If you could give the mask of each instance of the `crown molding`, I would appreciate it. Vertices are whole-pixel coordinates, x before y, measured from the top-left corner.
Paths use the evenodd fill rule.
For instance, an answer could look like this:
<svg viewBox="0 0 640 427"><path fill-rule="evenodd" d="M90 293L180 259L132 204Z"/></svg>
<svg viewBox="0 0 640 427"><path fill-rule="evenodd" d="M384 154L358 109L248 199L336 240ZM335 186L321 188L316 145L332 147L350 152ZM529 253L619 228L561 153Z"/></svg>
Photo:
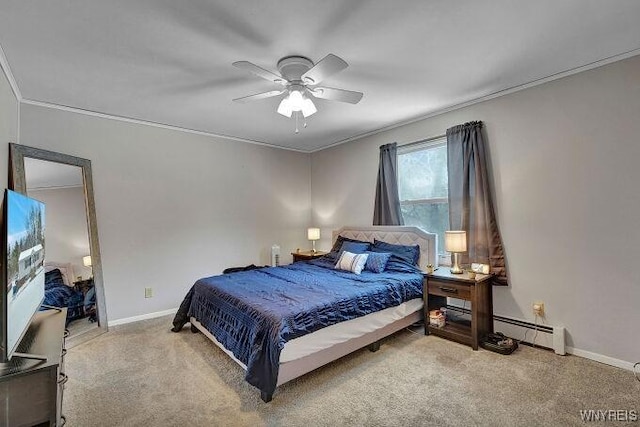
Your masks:
<svg viewBox="0 0 640 427"><path fill-rule="evenodd" d="M314 153L360 139L407 125L450 112L503 96L547 83L556 80L626 59L640 55L640 47L620 54L615 55L587 64L554 74L520 85L505 89L477 98L468 101L443 108L436 111L407 120L399 122L371 131L341 140L324 147L311 150L309 152Z"/></svg>
<svg viewBox="0 0 640 427"><path fill-rule="evenodd" d="M10 67L2 46L0 44L0 68L2 68L11 88L14 95L19 102L21 102L23 98L13 74Z"/></svg>
<svg viewBox="0 0 640 427"><path fill-rule="evenodd" d="M271 148L304 153L309 153L309 151L276 145L265 142L227 135L203 131L155 122L104 113L52 103L28 99L22 99L20 103L25 105L29 105L52 109L105 119L149 126L197 135L242 142Z"/></svg>
<svg viewBox="0 0 640 427"><path fill-rule="evenodd" d="M17 101L16 108L16 114L17 118L16 127L16 133L15 137L18 144L20 140L20 109L21 102L23 98L9 64L4 51L0 44L0 68L6 77L10 87Z"/></svg>

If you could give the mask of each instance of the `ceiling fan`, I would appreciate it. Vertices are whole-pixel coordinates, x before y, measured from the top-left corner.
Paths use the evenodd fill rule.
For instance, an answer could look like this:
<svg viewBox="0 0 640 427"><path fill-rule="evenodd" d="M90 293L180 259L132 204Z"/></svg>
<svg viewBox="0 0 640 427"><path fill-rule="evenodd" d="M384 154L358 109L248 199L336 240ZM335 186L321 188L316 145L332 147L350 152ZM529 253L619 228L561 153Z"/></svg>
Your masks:
<svg viewBox="0 0 640 427"><path fill-rule="evenodd" d="M363 93L359 92L322 86L317 86L326 78L348 67L347 62L335 55L329 54L316 64L304 56L288 56L278 60L277 67L280 75L274 73L247 61L235 61L232 65L240 69L248 71L260 77L282 86L282 89L269 91L234 99L233 101L243 103L282 95L286 94L278 106L277 112L289 118L295 115L296 123L296 133L298 133L297 121L300 114L305 118L317 113L317 109L311 98L317 98L356 104L363 98Z"/></svg>

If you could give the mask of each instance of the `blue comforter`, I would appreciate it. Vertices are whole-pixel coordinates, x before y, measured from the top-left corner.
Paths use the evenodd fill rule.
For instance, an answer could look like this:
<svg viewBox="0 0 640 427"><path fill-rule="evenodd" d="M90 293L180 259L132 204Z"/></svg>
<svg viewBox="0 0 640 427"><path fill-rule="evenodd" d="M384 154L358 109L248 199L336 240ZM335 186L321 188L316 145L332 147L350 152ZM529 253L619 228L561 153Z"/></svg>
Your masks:
<svg viewBox="0 0 640 427"><path fill-rule="evenodd" d="M45 274L45 298L42 304L51 307L68 307L67 313L66 326L70 321L84 317L84 308L85 298L82 292L76 290L72 287L65 285L62 275L59 269L55 269Z"/></svg>
<svg viewBox="0 0 640 427"><path fill-rule="evenodd" d="M325 327L397 305L422 296L422 274L417 270L413 273L374 273L364 272L360 275L333 269L333 261L319 259L312 261L295 263L287 266L255 270L199 279L186 296L174 321L174 331L179 331L192 315L202 324L239 360L247 366L246 380L265 393L272 394L276 387L280 353L286 342Z"/></svg>

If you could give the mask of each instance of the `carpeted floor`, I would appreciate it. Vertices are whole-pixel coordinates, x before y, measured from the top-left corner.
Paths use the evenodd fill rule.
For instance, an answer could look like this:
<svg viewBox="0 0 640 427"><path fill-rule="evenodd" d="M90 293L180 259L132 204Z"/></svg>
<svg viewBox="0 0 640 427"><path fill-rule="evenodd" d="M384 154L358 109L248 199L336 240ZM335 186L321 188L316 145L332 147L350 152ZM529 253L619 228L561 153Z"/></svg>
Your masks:
<svg viewBox="0 0 640 427"><path fill-rule="evenodd" d="M67 419L67 426L282 426L356 426L485 425L489 426L584 425L578 411L585 409L605 409L640 410L640 382L635 380L632 373L573 356L557 356L547 351L523 347L511 356L503 356L483 350L473 351L468 347L436 337L403 331L385 340L376 354L363 349L278 388L271 403L262 403L257 390L245 383L241 368L201 334L192 334L187 325L181 333L170 333L171 317L164 317L118 327L69 351L65 368L70 378L65 391L63 412Z"/></svg>
<svg viewBox="0 0 640 427"><path fill-rule="evenodd" d="M83 318L81 319L77 319L71 322L67 325L67 329L68 329L70 333L70 337L75 337L86 333L91 330L98 328L98 324L90 322L88 318Z"/></svg>

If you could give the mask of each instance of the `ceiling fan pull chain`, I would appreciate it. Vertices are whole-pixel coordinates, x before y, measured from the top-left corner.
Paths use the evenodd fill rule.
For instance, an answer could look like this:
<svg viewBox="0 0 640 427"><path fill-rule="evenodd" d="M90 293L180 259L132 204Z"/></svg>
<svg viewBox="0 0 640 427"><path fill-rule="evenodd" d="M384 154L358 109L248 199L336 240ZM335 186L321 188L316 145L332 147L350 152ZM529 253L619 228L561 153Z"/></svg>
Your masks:
<svg viewBox="0 0 640 427"><path fill-rule="evenodd" d="M299 133L298 122L299 112L294 112L295 116L295 134L297 134Z"/></svg>

